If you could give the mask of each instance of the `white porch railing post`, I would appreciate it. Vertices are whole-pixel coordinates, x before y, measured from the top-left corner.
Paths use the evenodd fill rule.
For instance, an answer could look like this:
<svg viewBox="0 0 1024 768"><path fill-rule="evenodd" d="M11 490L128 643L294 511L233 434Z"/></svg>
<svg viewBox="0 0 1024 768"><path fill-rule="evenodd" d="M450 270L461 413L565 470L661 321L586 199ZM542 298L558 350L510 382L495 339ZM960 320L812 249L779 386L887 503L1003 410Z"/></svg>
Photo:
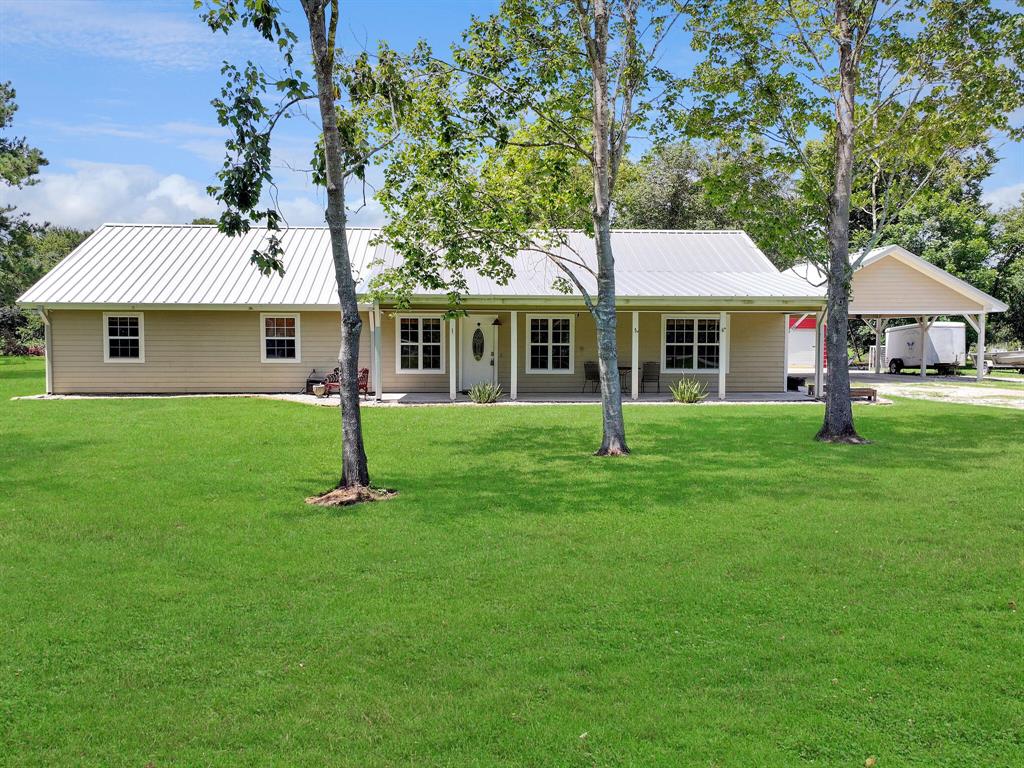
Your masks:
<svg viewBox="0 0 1024 768"><path fill-rule="evenodd" d="M981 382L984 376L985 356L985 336L986 314L981 312L978 316L978 338L977 347L976 380Z"/></svg>
<svg viewBox="0 0 1024 768"><path fill-rule="evenodd" d="M823 375L824 361L824 335L823 331L825 312L817 312L815 318L815 373L814 377L815 391L815 397L821 400L822 394Z"/></svg>
<svg viewBox="0 0 1024 768"><path fill-rule="evenodd" d="M874 323L875 337L875 359L874 374L881 374L882 358L882 344L881 344L883 325L883 319L877 318Z"/></svg>
<svg viewBox="0 0 1024 768"><path fill-rule="evenodd" d="M783 314L784 334L783 366L782 385L782 391L786 392L788 389L789 346L790 340L790 314Z"/></svg>
<svg viewBox="0 0 1024 768"><path fill-rule="evenodd" d="M511 347L510 362L510 399L514 401L518 396L518 311L512 311L510 321L510 343Z"/></svg>
<svg viewBox="0 0 1024 768"><path fill-rule="evenodd" d="M639 365L639 311L632 311L632 334L631 359L632 363L631 372L631 395L633 400L639 399L639 380L640 376Z"/></svg>
<svg viewBox="0 0 1024 768"><path fill-rule="evenodd" d="M383 380L382 353L383 335L382 314L378 303L375 302L373 310L375 331L373 336L373 340L374 398L378 402L382 400L383 394Z"/></svg>
<svg viewBox="0 0 1024 768"><path fill-rule="evenodd" d="M919 328L920 358L920 377L924 379L927 375L927 363L926 359L928 327L927 326L927 318L923 316L918 318Z"/></svg>
<svg viewBox="0 0 1024 768"><path fill-rule="evenodd" d="M718 374L718 398L723 401L726 397L726 382L727 362L729 353L728 338L728 313L721 311L719 321L719 351Z"/></svg>
<svg viewBox="0 0 1024 768"><path fill-rule="evenodd" d="M457 393L456 348L456 330L455 319L449 319L448 323L449 349L449 395L451 400L455 402Z"/></svg>

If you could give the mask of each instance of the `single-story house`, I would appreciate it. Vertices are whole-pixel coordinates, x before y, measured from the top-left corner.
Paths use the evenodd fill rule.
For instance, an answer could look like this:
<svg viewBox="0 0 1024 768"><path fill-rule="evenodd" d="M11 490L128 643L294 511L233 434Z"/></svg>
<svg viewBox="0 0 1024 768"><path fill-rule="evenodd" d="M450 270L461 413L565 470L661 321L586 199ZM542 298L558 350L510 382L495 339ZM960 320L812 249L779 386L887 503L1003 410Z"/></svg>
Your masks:
<svg viewBox="0 0 1024 768"><path fill-rule="evenodd" d="M982 379L985 348L985 327L988 314L1007 311L1007 305L994 297L898 245L888 245L871 250L858 264L852 276L850 301L848 312L851 322L864 321L875 331L875 349L882 349L884 332L890 321L909 318L917 323L921 333L920 349L925 347L924 337L938 316L962 316L979 335L976 351L977 379ZM792 371L806 365L808 349L814 359L810 366L816 370L816 382L819 386L825 355L823 336L826 318L823 312L792 319L787 339L787 352ZM821 296L825 294L825 277L814 264L800 264L785 273L801 278ZM876 355L874 373L881 373L881 355ZM860 253L851 252L851 260L859 258ZM920 373L924 377L928 371L923 368Z"/></svg>
<svg viewBox="0 0 1024 768"><path fill-rule="evenodd" d="M311 370L330 371L337 364L340 322L328 231L323 227L291 228L283 236L285 276L262 276L248 260L267 235L261 230L231 239L211 226L111 224L101 227L18 300L23 307L37 309L45 319L48 393L299 392ZM742 231L619 231L611 234L616 261L619 354L624 394L635 399L652 396L686 375L705 381L712 395L723 399L727 393L780 393L786 390L786 333L791 315L819 314L824 306L820 292L796 275L781 273ZM513 255L515 277L505 286L481 275L470 275L464 316L446 319L447 297L427 292L417 294L408 310L372 301L365 292L371 277L400 258L389 246L375 243L376 229L350 228L349 243L364 325L360 343L360 366L370 370L370 388L376 398L429 392L453 398L477 382L496 382L511 399L580 393L594 386L586 374L597 357L595 325L579 294L565 294L553 287L558 271L547 257L529 251ZM572 232L567 247L586 262L595 263L592 238Z"/></svg>

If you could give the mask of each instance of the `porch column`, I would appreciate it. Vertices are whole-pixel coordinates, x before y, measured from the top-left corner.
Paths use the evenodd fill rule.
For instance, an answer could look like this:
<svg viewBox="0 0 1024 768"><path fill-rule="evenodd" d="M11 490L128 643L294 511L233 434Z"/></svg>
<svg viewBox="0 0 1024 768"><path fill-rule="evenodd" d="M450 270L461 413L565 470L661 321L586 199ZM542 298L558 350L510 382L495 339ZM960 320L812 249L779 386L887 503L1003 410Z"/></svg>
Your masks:
<svg viewBox="0 0 1024 768"><path fill-rule="evenodd" d="M926 361L928 332L933 321L933 318L921 316L919 322L920 356L921 354L920 375L921 378L926 378L927 374L927 365Z"/></svg>
<svg viewBox="0 0 1024 768"><path fill-rule="evenodd" d="M985 334L986 314L981 312L978 316L978 338L977 347L976 380L982 382L984 374L985 357Z"/></svg>
<svg viewBox="0 0 1024 768"><path fill-rule="evenodd" d="M45 388L46 394L53 394L53 374L52 370L53 358L53 351L52 332L49 317L45 308L40 308L38 312L43 322L44 326L45 376Z"/></svg>
<svg viewBox="0 0 1024 768"><path fill-rule="evenodd" d="M518 395L518 311L510 311L510 343L511 347L510 364L510 399L514 401Z"/></svg>
<svg viewBox="0 0 1024 768"><path fill-rule="evenodd" d="M456 351L456 327L454 319L449 319L448 324L449 338L448 342L449 360L449 396L452 401L456 401L457 390Z"/></svg>
<svg viewBox="0 0 1024 768"><path fill-rule="evenodd" d="M726 396L726 373L728 365L729 348L728 339L728 313L721 311L719 321L719 352L718 375L718 398L723 401Z"/></svg>
<svg viewBox="0 0 1024 768"><path fill-rule="evenodd" d="M790 330L790 314L783 314L784 332L783 366L782 385L782 392L788 391L788 378L789 356Z"/></svg>
<svg viewBox="0 0 1024 768"><path fill-rule="evenodd" d="M882 335L886 322L883 318L879 318L874 321L875 339L875 359L874 374L881 374L882 358L882 342L881 344Z"/></svg>
<svg viewBox="0 0 1024 768"><path fill-rule="evenodd" d="M821 400L822 394L823 375L824 361L824 337L823 330L825 313L822 311L815 314L815 366L814 381L815 397Z"/></svg>
<svg viewBox="0 0 1024 768"><path fill-rule="evenodd" d="M640 377L639 366L639 311L632 311L632 335L631 360L632 364L631 369L631 393L633 401L639 399L639 381Z"/></svg>
<svg viewBox="0 0 1024 768"><path fill-rule="evenodd" d="M374 318L373 349L373 353L374 399L378 402L382 400L383 392L382 343L383 339L382 314L378 303L375 302L372 314Z"/></svg>

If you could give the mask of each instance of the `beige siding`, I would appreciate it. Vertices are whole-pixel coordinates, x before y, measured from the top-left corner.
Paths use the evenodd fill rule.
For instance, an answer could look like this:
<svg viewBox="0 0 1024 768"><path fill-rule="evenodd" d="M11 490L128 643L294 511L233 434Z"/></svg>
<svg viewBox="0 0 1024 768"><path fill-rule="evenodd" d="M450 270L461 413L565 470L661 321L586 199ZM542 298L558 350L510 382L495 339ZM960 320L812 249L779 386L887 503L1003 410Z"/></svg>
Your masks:
<svg viewBox="0 0 1024 768"><path fill-rule="evenodd" d="M340 331L338 312L300 312L300 362L261 363L260 311L143 311L145 363L104 362L102 311L56 310L50 313L53 343L52 356L54 393L119 392L261 392L296 391L303 387L308 372L314 367L322 372L337 366ZM370 368L369 326L365 317L360 346L360 366Z"/></svg>
<svg viewBox="0 0 1024 768"><path fill-rule="evenodd" d="M872 313L885 314L953 314L963 312L976 313L982 311L982 306L894 257L886 257L858 270L853 276L851 305L849 310L851 315Z"/></svg>
<svg viewBox="0 0 1024 768"><path fill-rule="evenodd" d="M331 370L336 364L339 339L338 315L334 312L300 312L301 361L296 363L261 363L259 311L144 311L145 363L104 363L102 315L101 311L55 310L50 313L52 325L54 391L58 393L93 392L267 392L300 390L310 369ZM583 390L585 361L597 360L596 328L588 311L562 311L525 308L517 310L518 340L518 389L521 394L574 393ZM782 312L730 313L731 360L727 391L777 391L783 388L784 324ZM574 321L574 371L570 374L528 374L528 314L572 314ZM382 334L382 373L384 393L447 392L449 387L448 323L443 333L445 373L441 374L400 374L396 372L396 314L384 311ZM498 316L497 378L506 393L511 388L511 312L481 308L480 312ZM661 361L661 309L640 312L640 362ZM631 311L623 311L618 316L620 365L631 365ZM360 348L360 366L372 369L369 324L365 316ZM699 375L713 393L717 390L718 374ZM662 373L662 392L682 375ZM462 340L457 333L456 350Z"/></svg>
<svg viewBox="0 0 1024 768"><path fill-rule="evenodd" d="M730 362L726 385L727 392L780 391L785 390L784 373L785 323L783 314L735 314L730 316Z"/></svg>

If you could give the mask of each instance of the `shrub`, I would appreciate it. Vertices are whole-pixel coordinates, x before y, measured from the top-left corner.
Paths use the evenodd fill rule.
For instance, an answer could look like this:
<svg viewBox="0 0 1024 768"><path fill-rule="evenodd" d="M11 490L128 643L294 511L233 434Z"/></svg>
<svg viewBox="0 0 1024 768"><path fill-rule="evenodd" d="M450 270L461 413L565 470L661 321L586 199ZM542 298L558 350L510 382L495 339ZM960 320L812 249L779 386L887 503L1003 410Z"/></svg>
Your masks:
<svg viewBox="0 0 1024 768"><path fill-rule="evenodd" d="M670 384L669 388L675 401L682 403L697 403L707 398L707 385L694 378L683 378L674 385Z"/></svg>
<svg viewBox="0 0 1024 768"><path fill-rule="evenodd" d="M497 402L502 397L503 393L500 385L488 383L480 383L471 387L468 391L468 395L473 402L479 404L488 404Z"/></svg>

